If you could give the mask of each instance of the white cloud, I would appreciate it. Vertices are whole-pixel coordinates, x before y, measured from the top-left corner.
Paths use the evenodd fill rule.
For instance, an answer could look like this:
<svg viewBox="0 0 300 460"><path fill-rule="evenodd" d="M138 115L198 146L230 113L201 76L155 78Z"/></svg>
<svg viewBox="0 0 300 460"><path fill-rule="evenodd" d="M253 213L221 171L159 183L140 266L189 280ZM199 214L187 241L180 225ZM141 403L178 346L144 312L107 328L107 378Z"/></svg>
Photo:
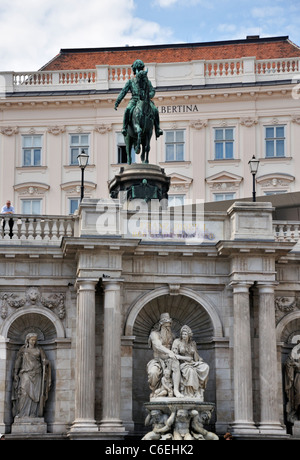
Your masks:
<svg viewBox="0 0 300 460"><path fill-rule="evenodd" d="M178 0L155 0L155 2L154 3L159 6L163 8L167 8L174 5L174 4L178 3Z"/></svg>
<svg viewBox="0 0 300 460"><path fill-rule="evenodd" d="M206 0L154 0L154 5L156 5L162 8L168 8L173 6L177 4L181 5L187 8L193 6L197 5L202 4L203 6L210 7L209 2Z"/></svg>
<svg viewBox="0 0 300 460"><path fill-rule="evenodd" d="M134 0L50 0L1 0L0 11L0 28L1 32L0 51L0 70L6 70L25 71L38 69L56 55L61 48L101 47L150 44L161 43L170 39L172 34L170 29L161 27L157 22L149 21L136 17Z"/></svg>

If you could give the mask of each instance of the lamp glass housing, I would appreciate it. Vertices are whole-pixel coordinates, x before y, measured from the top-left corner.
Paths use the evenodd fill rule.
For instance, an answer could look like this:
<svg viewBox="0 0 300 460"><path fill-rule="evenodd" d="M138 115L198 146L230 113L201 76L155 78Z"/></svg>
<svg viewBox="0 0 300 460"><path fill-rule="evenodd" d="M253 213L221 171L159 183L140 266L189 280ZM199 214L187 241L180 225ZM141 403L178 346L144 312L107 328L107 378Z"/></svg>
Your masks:
<svg viewBox="0 0 300 460"><path fill-rule="evenodd" d="M77 157L80 168L84 168L83 169L87 166L89 157L88 153L87 155L83 149L82 151Z"/></svg>
<svg viewBox="0 0 300 460"><path fill-rule="evenodd" d="M250 168L251 174L256 175L258 170L259 164L259 160L256 159L254 155L253 155L252 159L248 162Z"/></svg>

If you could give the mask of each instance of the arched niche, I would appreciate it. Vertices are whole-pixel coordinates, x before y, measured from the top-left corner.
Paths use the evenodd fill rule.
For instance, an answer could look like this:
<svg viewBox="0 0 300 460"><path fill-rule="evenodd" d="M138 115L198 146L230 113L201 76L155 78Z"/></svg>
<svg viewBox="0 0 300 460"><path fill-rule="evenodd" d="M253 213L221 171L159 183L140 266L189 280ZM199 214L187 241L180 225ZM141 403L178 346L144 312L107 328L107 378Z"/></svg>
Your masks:
<svg viewBox="0 0 300 460"><path fill-rule="evenodd" d="M132 306L127 317L125 328L125 336L134 336L132 358L133 375L132 382L132 401L133 419L137 431L143 431L146 412L143 404L148 401L150 393L146 370L147 364L153 357L153 351L149 348L148 341L151 330L158 322L162 313L169 313L172 320L172 330L178 338L182 325L187 324L192 330L194 339L197 343L199 354L211 366L208 392L210 393L209 400L214 401L212 396L215 392L215 350L214 339L223 337L223 330L221 322L215 307L204 293L194 291L188 288L180 288L176 290L176 295L171 295L170 287L164 287L149 292L138 299Z"/></svg>
<svg viewBox="0 0 300 460"><path fill-rule="evenodd" d="M276 329L276 334L277 342L279 345L281 353L280 360L281 358L281 384L282 406L282 422L286 425L288 434L292 434L292 427L287 418L287 412L286 410L288 401L285 387L286 381L286 364L288 357L292 350L295 345L295 341L300 335L300 310L295 310L288 314L283 317L278 323Z"/></svg>
<svg viewBox="0 0 300 460"><path fill-rule="evenodd" d="M36 327L38 333L40 329L39 340L46 341L53 341L56 337L65 338L65 333L64 328L58 317L48 309L35 306L36 307L28 308L24 307L20 308L4 322L0 330L0 334L4 337L18 342L23 338L25 339L24 335L26 331L33 332L28 330Z"/></svg>
<svg viewBox="0 0 300 460"><path fill-rule="evenodd" d="M171 313L171 309L173 310L172 317L174 320L184 324L187 318L194 322L195 320L192 315L187 317L184 306L188 304L200 307L201 313L197 307L197 315L201 314L202 318L195 321L200 322L209 320L212 328L211 335L216 338L223 338L223 327L219 316L215 307L205 294L201 292L200 293L188 288L179 288L177 295L170 295L170 291L169 287L164 287L149 292L140 297L131 307L126 321L125 330L125 336L134 336L135 332L139 332L139 325L142 325L142 328L148 327L148 336L152 327L159 319L161 313L166 312ZM169 310L164 309L164 305L162 297L168 301L166 306ZM148 305L146 309L144 307Z"/></svg>
<svg viewBox="0 0 300 460"><path fill-rule="evenodd" d="M4 423L9 426L13 421L11 411L11 398L12 378L14 365L17 352L25 342L26 335L33 332L38 335L38 342L43 348L51 364L52 372L52 384L46 407L45 416L45 421L49 424L53 423L55 419L55 399L56 377L57 339L65 339L65 333L63 325L58 317L51 311L47 308L36 306L24 307L19 308L5 320L0 329L0 336L6 344L6 349L3 355L5 370L5 388L0 396L5 402L5 410L3 416Z"/></svg>
<svg viewBox="0 0 300 460"><path fill-rule="evenodd" d="M278 324L276 330L277 337L277 341L282 343L287 344L291 343L293 336L297 334L298 336L300 333L300 311L293 311L281 319Z"/></svg>

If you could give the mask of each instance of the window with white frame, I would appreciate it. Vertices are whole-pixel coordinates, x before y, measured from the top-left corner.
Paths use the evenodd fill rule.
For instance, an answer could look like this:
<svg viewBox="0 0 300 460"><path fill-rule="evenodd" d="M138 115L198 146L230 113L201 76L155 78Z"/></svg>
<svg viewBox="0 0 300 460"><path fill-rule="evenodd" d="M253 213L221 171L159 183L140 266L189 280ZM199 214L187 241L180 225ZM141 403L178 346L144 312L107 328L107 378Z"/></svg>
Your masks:
<svg viewBox="0 0 300 460"><path fill-rule="evenodd" d="M235 193L215 193L214 196L214 201L219 201L230 200L235 199Z"/></svg>
<svg viewBox="0 0 300 460"><path fill-rule="evenodd" d="M265 154L266 158L285 157L285 125L279 126L265 126Z"/></svg>
<svg viewBox="0 0 300 460"><path fill-rule="evenodd" d="M227 159L234 159L234 139L235 131L233 127L224 128L214 128L214 151L216 160Z"/></svg>
<svg viewBox="0 0 300 460"><path fill-rule="evenodd" d="M185 161L185 130L166 130L165 133L165 158L166 162Z"/></svg>
<svg viewBox="0 0 300 460"><path fill-rule="evenodd" d="M22 200L21 201L21 206L22 214L31 214L38 215L42 213L42 200L38 199L24 199Z"/></svg>
<svg viewBox="0 0 300 460"><path fill-rule="evenodd" d="M69 214L74 214L77 209L78 209L80 201L80 198L69 198Z"/></svg>
<svg viewBox="0 0 300 460"><path fill-rule="evenodd" d="M168 195L168 205L169 207L180 206L184 205L185 195Z"/></svg>
<svg viewBox="0 0 300 460"><path fill-rule="evenodd" d="M84 152L88 155L89 155L90 145L90 135L88 134L71 134L70 137L70 165L77 165L78 167L78 156L84 149Z"/></svg>
<svg viewBox="0 0 300 460"><path fill-rule="evenodd" d="M287 190L280 190L276 191L266 191L263 193L267 196L281 194L286 193L289 191Z"/></svg>
<svg viewBox="0 0 300 460"><path fill-rule="evenodd" d="M122 164L127 163L127 159L126 146L123 134L119 132L115 134L117 134L117 162L118 164ZM132 163L136 162L136 155L134 147L132 147L131 154Z"/></svg>
<svg viewBox="0 0 300 460"><path fill-rule="evenodd" d="M26 167L35 166L41 166L42 156L42 135L22 135L22 165Z"/></svg>

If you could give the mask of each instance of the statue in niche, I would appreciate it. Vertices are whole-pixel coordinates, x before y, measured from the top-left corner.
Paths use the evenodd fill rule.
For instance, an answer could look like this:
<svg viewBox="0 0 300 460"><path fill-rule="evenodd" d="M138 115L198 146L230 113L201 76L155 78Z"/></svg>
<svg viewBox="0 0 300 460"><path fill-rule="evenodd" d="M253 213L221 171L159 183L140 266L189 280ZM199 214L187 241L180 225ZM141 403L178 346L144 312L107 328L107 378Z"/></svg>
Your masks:
<svg viewBox="0 0 300 460"><path fill-rule="evenodd" d="M27 417L38 418L43 416L45 404L47 400L51 384L51 367L49 362L43 349L37 345L37 333L30 333L26 335L25 343L18 352L15 363L14 370L12 395L13 409L13 416L16 418L22 418Z"/></svg>
<svg viewBox="0 0 300 460"><path fill-rule="evenodd" d="M175 339L171 329L172 320L168 313L163 313L157 326L151 332L149 338L149 344L152 348L154 353L154 358L147 364L148 382L152 392L149 398L167 397L184 398L195 398L201 401L204 401L204 392L207 383L209 371L209 367L198 354L196 342L192 340L192 330L185 324L181 329L180 334L180 338Z"/></svg>
<svg viewBox="0 0 300 460"><path fill-rule="evenodd" d="M171 349L174 338L171 328L172 320L168 313L163 313L160 318L157 328L154 328L150 334L149 339L149 344L153 350L154 358L148 363L147 368L149 386L152 391L151 397L155 397L155 391L161 387L161 379L166 368L168 368L172 374L173 392L175 397L183 397L179 390L180 382L181 379L179 361L175 354Z"/></svg>
<svg viewBox="0 0 300 460"><path fill-rule="evenodd" d="M180 366L181 378L181 392L188 397L195 397L203 400L205 390L208 378L209 371L209 367L198 354L197 349L197 345L195 341L192 341L193 334L189 326L185 325L181 329L179 339L175 339L172 346L172 350L181 362Z"/></svg>
<svg viewBox="0 0 300 460"><path fill-rule="evenodd" d="M293 348L286 362L285 369L285 389L288 401L286 406L288 422L289 421L292 423L300 419L300 336L297 336L293 339L297 341L297 343Z"/></svg>

